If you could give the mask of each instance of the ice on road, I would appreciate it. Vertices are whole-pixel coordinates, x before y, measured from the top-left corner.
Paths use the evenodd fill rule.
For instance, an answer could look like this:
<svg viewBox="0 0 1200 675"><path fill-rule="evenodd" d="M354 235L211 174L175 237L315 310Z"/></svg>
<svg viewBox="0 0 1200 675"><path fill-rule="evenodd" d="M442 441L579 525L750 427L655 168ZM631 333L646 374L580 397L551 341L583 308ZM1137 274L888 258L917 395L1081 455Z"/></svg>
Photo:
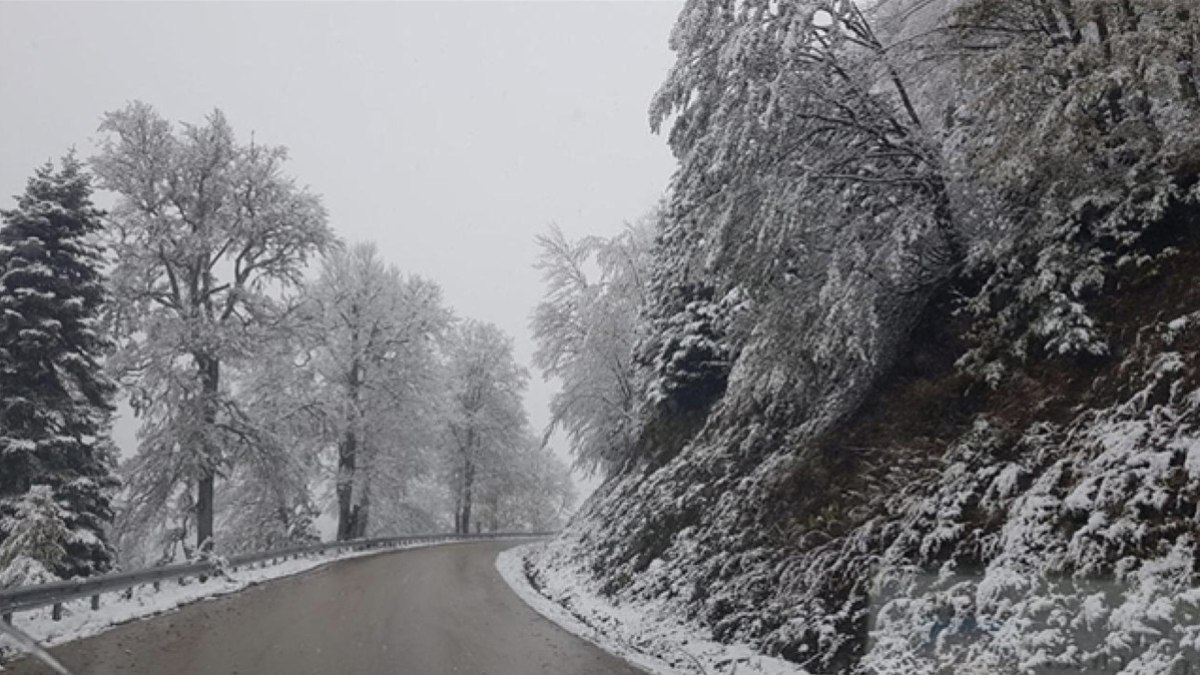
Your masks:
<svg viewBox="0 0 1200 675"><path fill-rule="evenodd" d="M485 542L447 545L343 561L300 575L254 587L240 593L190 605L169 614L120 626L100 635L50 650L78 675L384 675L434 675L445 673L468 675L637 675L640 671L561 629L532 610L513 593L494 568L495 555L515 542ZM27 659L7 666L11 675L35 675L52 671Z"/></svg>

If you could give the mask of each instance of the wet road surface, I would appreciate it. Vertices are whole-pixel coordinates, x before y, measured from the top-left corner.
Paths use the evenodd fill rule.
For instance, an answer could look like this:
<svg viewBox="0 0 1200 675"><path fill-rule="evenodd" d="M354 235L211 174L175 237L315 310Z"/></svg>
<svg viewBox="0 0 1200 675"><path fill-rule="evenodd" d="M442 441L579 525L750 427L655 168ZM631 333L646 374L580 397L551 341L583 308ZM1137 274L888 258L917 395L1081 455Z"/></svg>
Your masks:
<svg viewBox="0 0 1200 675"><path fill-rule="evenodd" d="M524 604L493 568L496 555L515 542L484 542L446 545L343 561L300 575L249 588L243 592L186 606L175 612L119 626L103 634L57 647L50 651L77 675L539 675L637 675L642 672L557 627ZM38 675L52 671L27 659L6 666L5 675Z"/></svg>

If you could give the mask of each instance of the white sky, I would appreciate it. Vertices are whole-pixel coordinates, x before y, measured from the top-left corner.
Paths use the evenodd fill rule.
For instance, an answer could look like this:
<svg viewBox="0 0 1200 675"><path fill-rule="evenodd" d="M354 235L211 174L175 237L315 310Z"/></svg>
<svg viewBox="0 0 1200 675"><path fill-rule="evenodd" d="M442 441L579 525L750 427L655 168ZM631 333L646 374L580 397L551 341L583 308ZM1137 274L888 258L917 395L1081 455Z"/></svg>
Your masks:
<svg viewBox="0 0 1200 675"><path fill-rule="evenodd" d="M0 3L0 205L7 209L35 167L74 145L87 156L102 113L134 99L146 100L171 120L196 121L215 107L222 109L240 136L291 148L290 172L323 196L334 228L347 241L375 240L388 261L439 282L456 313L496 323L515 338L518 358L527 364L533 348L527 320L542 291L533 237L555 221L571 236L612 233L650 208L664 189L674 165L664 139L650 134L645 110L672 60L666 41L681 4L674 2L483 2L246 4ZM527 402L531 419L540 430L553 387L534 376ZM128 450L133 425L122 420L117 438Z"/></svg>

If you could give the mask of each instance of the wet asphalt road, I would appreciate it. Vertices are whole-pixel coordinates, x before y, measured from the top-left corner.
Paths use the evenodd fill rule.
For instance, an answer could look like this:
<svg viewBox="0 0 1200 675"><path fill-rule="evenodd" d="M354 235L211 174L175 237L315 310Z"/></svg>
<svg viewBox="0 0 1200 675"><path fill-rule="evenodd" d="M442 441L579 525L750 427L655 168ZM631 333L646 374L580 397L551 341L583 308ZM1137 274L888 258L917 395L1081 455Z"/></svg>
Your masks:
<svg viewBox="0 0 1200 675"><path fill-rule="evenodd" d="M234 595L189 605L173 613L120 626L100 635L50 650L77 675L433 675L448 673L468 675L636 675L641 672L562 630L533 611L514 594L494 568L495 556L514 542L485 542L447 545L348 560L301 575L250 588ZM7 665L6 675L38 675L52 672L40 664L26 660Z"/></svg>

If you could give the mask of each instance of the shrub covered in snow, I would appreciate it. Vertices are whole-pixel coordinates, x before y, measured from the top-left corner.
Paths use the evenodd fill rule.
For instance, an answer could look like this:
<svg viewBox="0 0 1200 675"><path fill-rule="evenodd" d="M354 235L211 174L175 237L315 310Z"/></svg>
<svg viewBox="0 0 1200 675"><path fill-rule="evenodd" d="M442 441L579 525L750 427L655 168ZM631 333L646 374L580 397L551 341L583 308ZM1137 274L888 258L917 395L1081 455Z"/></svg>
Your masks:
<svg viewBox="0 0 1200 675"><path fill-rule="evenodd" d="M46 485L34 485L15 506L15 513L0 522L0 528L5 536L0 546L0 589L59 580L52 570L59 569L66 555L65 545L70 535L65 522L65 510L55 501L51 488Z"/></svg>

